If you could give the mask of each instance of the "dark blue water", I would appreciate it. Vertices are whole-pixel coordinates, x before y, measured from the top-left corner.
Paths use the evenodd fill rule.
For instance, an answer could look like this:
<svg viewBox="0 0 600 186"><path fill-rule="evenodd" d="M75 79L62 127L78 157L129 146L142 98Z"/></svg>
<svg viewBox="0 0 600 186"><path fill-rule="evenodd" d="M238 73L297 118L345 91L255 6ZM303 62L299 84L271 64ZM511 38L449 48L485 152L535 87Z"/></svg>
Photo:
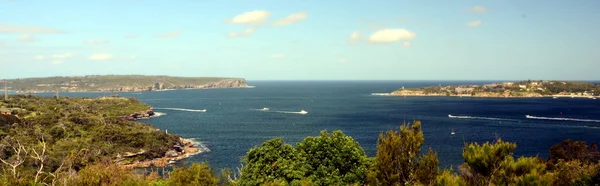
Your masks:
<svg viewBox="0 0 600 186"><path fill-rule="evenodd" d="M203 142L211 151L188 158L181 163L208 161L217 168L234 168L240 166L240 160L251 147L259 145L262 141L276 137L283 137L288 143L295 144L305 137L318 135L321 130L342 130L359 142L370 157L376 154L376 141L379 133L386 130L397 129L402 123L417 120L422 121L425 140L423 151L430 148L438 152L442 167L455 166L462 164L462 149L465 143L492 141L499 137L506 141L517 142L516 155L535 156L546 157L550 146L564 139L584 140L589 142L600 141L600 122L587 122L527 119L525 115L556 118L570 118L600 120L600 100L577 98L493 99L449 97L396 97L370 96L375 92L390 92L401 87L418 87L442 84L480 84L488 82L402 81L304 81L264 81L250 83L257 88L247 89L214 89L155 92L145 92L141 94L121 93L121 96L135 97L156 108L208 109L206 113L155 109L167 115L143 121L177 134ZM111 94L107 93L63 93L62 96L81 96L94 97ZM449 114L460 116L482 117L473 119L448 118ZM276 111L298 112L305 109L309 114L280 113ZM269 112L254 110L269 107ZM457 134L451 135L452 129Z"/></svg>

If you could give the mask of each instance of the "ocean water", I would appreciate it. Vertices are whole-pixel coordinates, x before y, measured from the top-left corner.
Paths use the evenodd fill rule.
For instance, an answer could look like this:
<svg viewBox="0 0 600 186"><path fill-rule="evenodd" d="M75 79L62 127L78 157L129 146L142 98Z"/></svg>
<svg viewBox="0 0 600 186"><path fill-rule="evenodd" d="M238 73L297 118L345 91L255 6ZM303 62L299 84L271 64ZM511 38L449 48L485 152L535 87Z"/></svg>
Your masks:
<svg viewBox="0 0 600 186"><path fill-rule="evenodd" d="M372 96L371 93L391 92L403 86L407 88L437 85L460 84L479 84L491 82L475 81L465 82L453 81L248 81L256 88L240 89L210 89L133 93L118 93L125 97L135 97L154 107L156 111L166 115L141 121L187 138L194 138L210 150L179 162L178 164L207 161L218 169L240 167L241 159L249 149L266 140L277 137L283 137L286 142L294 145L305 137L318 135L321 130L341 130L359 142L369 156L375 156L377 139L380 132L397 128L406 121L421 120L425 138L424 151L430 148L437 151L442 167L459 166L462 162L462 149L465 143L493 141L498 138L517 143L516 155L547 157L550 146L564 139L584 140L589 142L600 142L600 100L580 98L533 98L499 99L456 97L398 97ZM77 96L96 97L113 93L62 93L61 96ZM524 116L529 115L543 118L529 119ZM556 118L569 118L582 121L562 120ZM305 110L309 114L297 114L301 110ZM268 107L269 111L258 110ZM207 112L199 112L205 108Z"/></svg>

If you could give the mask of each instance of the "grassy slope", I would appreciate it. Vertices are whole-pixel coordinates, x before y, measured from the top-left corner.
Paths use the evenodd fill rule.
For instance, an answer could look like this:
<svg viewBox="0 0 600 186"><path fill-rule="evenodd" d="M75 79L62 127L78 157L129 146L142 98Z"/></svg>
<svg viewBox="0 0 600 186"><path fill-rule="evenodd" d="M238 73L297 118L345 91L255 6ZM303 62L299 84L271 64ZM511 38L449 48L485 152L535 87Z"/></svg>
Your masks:
<svg viewBox="0 0 600 186"><path fill-rule="evenodd" d="M20 113L21 117L20 121L14 124L0 123L0 158L8 158L13 155L5 145L14 144L17 140L26 146L34 146L43 138L48 144L49 161L47 171L57 168L65 157L70 157L71 162L75 168L81 168L104 159L115 159L118 154L122 155L126 152L137 152L143 149L147 153L135 159L148 159L163 156L166 151L179 142L179 136L159 131L153 126L141 123L121 120L121 116L149 109L149 106L144 104L133 98L116 98L102 99L80 98L62 98L58 99L26 96L14 96L8 101L2 104L6 106L21 106L28 111ZM33 164L24 164L26 167Z"/></svg>

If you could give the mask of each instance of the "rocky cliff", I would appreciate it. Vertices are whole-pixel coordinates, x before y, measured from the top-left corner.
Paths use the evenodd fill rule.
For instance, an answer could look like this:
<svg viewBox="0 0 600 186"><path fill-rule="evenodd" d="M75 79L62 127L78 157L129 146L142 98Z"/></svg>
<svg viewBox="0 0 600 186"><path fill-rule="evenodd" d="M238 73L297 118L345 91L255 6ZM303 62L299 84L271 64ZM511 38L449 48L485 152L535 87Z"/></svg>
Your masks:
<svg viewBox="0 0 600 186"><path fill-rule="evenodd" d="M241 88L250 87L246 84L246 80L244 79L238 78L236 79L224 79L216 82L212 82L202 86L202 88Z"/></svg>

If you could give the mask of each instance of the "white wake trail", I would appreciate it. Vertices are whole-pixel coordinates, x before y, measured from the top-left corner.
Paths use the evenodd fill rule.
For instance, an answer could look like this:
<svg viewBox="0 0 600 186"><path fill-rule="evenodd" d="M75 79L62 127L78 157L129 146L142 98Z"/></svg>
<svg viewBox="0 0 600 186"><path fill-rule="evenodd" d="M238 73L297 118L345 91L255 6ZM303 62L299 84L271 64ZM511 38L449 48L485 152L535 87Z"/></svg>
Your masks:
<svg viewBox="0 0 600 186"><path fill-rule="evenodd" d="M449 118L464 119L474 119L489 120L493 120L510 121L517 121L519 120L511 119L501 118L485 117L468 116L458 116L448 115Z"/></svg>
<svg viewBox="0 0 600 186"><path fill-rule="evenodd" d="M200 110L193 109L177 108L156 108L154 109L170 110L182 111L195 112L206 112L206 109Z"/></svg>
<svg viewBox="0 0 600 186"><path fill-rule="evenodd" d="M550 120L567 121L571 121L588 122L596 122L600 123L600 120L585 119L567 118L560 118L544 117L540 117L528 115L526 115L526 118L531 119L546 120Z"/></svg>

